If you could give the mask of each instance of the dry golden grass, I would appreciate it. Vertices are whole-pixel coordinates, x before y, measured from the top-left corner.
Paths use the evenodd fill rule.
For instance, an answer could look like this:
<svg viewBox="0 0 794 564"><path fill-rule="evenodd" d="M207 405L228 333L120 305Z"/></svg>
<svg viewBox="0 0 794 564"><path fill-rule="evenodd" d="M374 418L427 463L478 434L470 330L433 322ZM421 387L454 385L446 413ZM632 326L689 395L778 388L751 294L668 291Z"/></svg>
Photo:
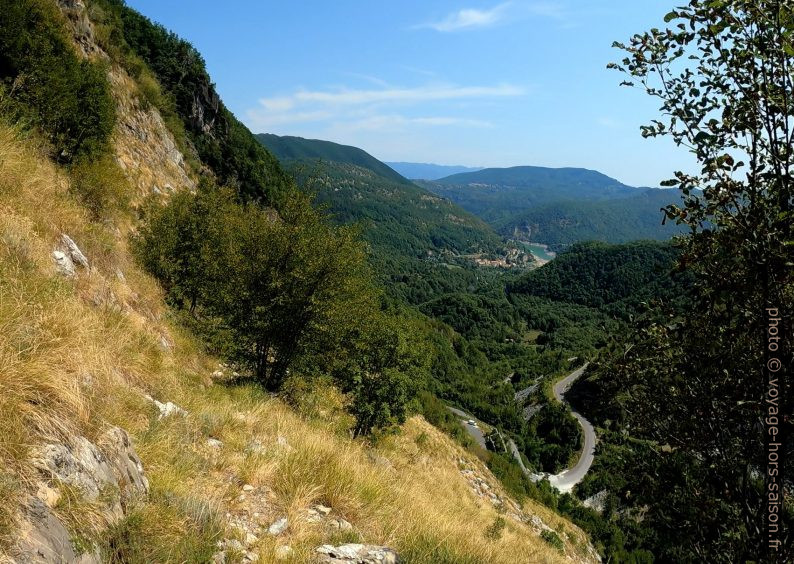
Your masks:
<svg viewBox="0 0 794 564"><path fill-rule="evenodd" d="M295 562L307 561L320 543L357 541L394 546L408 562L563 562L565 556L544 542L530 527L505 516L506 525L500 539L487 539L486 532L501 514L490 504L476 497L459 471L457 459L471 457L418 416L408 421L398 435L384 439L376 449L348 438L340 394L322 386L304 398L303 415L252 386L213 385L208 376L217 366L217 360L205 356L191 337L169 322L159 287L135 266L125 246L132 219L120 215L114 224L93 222L69 191L69 179L10 128L0 125L0 479L0 548L13 540L15 507L22 492L33 487L33 474L26 459L30 446L81 434L93 440L107 424L123 426L133 437L151 483L150 500L101 536L94 509L77 506L74 492L64 492L64 517L87 538L108 537L106 558L116 561L199 561L210 557L217 540L237 534L223 528L223 515L246 508L260 512L265 520L288 516L290 528L278 538L263 535L256 547L264 562L272 560L278 544L290 544ZM92 268L71 281L56 274L51 254L63 232L71 235L89 259ZM320 502L353 524L355 532L335 533L303 519L305 509ZM529 503L524 510L539 516L565 539L568 532L577 543L565 542L570 556L587 541L579 530L544 507ZM178 404L190 412L188 417L173 416L159 421L143 393ZM267 503L253 508L238 500L242 485L248 483L267 493ZM210 436L224 442L219 452L206 445ZM249 448L256 440L262 447L255 453Z"/></svg>

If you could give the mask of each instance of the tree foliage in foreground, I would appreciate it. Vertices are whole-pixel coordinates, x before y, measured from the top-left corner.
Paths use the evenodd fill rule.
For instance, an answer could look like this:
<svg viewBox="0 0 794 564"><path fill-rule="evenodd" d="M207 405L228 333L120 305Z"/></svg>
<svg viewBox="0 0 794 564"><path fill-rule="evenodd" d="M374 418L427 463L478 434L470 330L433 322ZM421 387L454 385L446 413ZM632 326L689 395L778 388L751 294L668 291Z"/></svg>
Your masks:
<svg viewBox="0 0 794 564"><path fill-rule="evenodd" d="M250 370L256 379L269 390L278 391L290 369L296 367L303 374L322 373L333 374L342 389L351 395L351 410L357 418L355 434L363 434L404 420L414 381L425 381L428 362L421 347L411 345L398 314L389 318L381 311L379 296L366 263L365 248L359 240L356 228L332 226L323 214L312 208L307 197L297 193L286 199L280 213L254 205L240 205L232 192L205 185L197 194L177 193L166 206L153 205L134 243L142 264L161 281L173 306L189 311L193 323L217 349Z"/></svg>
<svg viewBox="0 0 794 564"><path fill-rule="evenodd" d="M702 168L694 173L677 172L668 184L678 186L685 203L667 207L666 216L690 230L679 265L695 274L693 304L689 314L636 327L636 335L596 374L601 380L621 382L618 400L626 414L626 426L634 436L650 439L657 447L632 472L645 477L632 491L632 505L649 507L644 520L657 534L654 551L663 562L736 562L783 559L791 555L792 492L792 444L781 438L789 450L787 466L777 487L788 491L780 508L779 538L786 544L776 553L766 551L765 510L774 492L766 482L764 422L771 406L763 401L766 387L765 358L769 306L777 309L778 316L789 328L794 317L792 184L794 35L794 6L791 1L694 0L665 17L671 27L634 35L627 44L615 44L627 53L621 64L610 65L630 76L626 84L637 85L661 102L661 117L642 129L645 137L667 136L694 153ZM791 385L784 380L785 367L794 365L791 329L786 328L778 355L784 368L778 375L779 397L777 416L782 432L791 431Z"/></svg>

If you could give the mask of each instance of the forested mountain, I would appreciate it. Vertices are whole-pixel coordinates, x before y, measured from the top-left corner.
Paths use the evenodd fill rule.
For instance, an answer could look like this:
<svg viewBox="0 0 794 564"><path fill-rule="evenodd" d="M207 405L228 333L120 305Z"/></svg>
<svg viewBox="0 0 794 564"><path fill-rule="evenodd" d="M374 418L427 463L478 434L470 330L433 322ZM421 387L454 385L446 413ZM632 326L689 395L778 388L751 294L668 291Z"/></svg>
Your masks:
<svg viewBox="0 0 794 564"><path fill-rule="evenodd" d="M405 184L409 181L393 169L358 147L349 146L323 140L309 139L293 136L281 136L265 133L255 135L259 142L263 145L281 161L315 159L353 165L369 170L381 177L396 182Z"/></svg>
<svg viewBox="0 0 794 564"><path fill-rule="evenodd" d="M594 240L617 243L640 239L666 240L681 230L673 224L663 225L661 208L680 199L677 193L667 190L630 187L598 172L585 169L569 168L554 169L550 168L521 166L501 169L485 169L470 173L452 175L433 182L418 182L422 186L454 202L488 222L499 234L521 240L546 244L557 251L577 241Z"/></svg>
<svg viewBox="0 0 794 564"><path fill-rule="evenodd" d="M491 222L494 228L499 234L521 240L542 242L555 250L559 250L579 241L596 240L612 243L620 243L641 239L666 240L682 232L683 228L670 221L663 223L664 215L661 208L680 201L680 194L676 191L661 189L647 189L625 198L596 201L567 200L540 205Z"/></svg>
<svg viewBox="0 0 794 564"><path fill-rule="evenodd" d="M696 147L700 175L678 174L679 191L632 188L593 170L521 167L459 171L440 179L411 182L401 175L431 177L460 168L395 162L396 171L360 149L319 140L252 134L223 104L196 48L119 0L0 0L0 562L151 562L314 561L344 542L357 559L427 563L604 562L774 562L762 553L765 509L776 506L784 542L790 542L793 445L769 451L769 428L792 437L790 387L767 361L772 335L783 367L792 364L792 340L783 320L793 318L790 136L779 127L756 132L752 123L785 124L794 113L791 101L776 94L791 91L791 10L783 4L769 14L741 2L696 0L666 15L680 27L631 37L626 72L645 85L651 56L662 62L664 90L650 90L670 111L642 131ZM596 434L595 463L560 493L551 485L588 452L581 439ZM671 75L685 44L709 79L698 91L690 73ZM568 398L597 429L585 434L555 388L581 375ZM528 239L560 250L555 259L539 267L521 250ZM766 80L753 105L733 86ZM780 452L774 501L763 469ZM754 141L753 159L736 163L737 139ZM452 409L481 423L479 437ZM724 114L702 111L717 99Z"/></svg>
<svg viewBox="0 0 794 564"><path fill-rule="evenodd" d="M673 270L680 251L668 242L640 241L624 244L614 245L597 242L576 243L558 255L556 259L542 268L523 275L508 286L510 294L522 294L546 298L559 302L567 302L598 308L620 303L623 307L657 299L677 299L685 293L687 279L675 274Z"/></svg>
<svg viewBox="0 0 794 564"><path fill-rule="evenodd" d="M276 159L225 107L216 93L199 53L188 43L118 1L0 0L0 415L0 562L196 562L289 559L308 562L328 543L383 543L383 527L395 529L376 553L421 562L514 562L530 555L561 563L568 554L592 563L596 554L578 526L527 498L538 490L520 482L506 489L489 469L490 454L451 441L428 421L471 445L441 399L476 406L496 422L512 422L513 433L523 432L504 372L514 363L542 373L560 368L558 353L527 347L513 354L503 339L516 337L521 326L512 311L497 315L495 324L467 337L412 306L449 290L494 294L477 307L501 307L505 303L497 270L447 262L447 254L488 251L502 242L479 219L400 178L388 179L346 162L311 177L307 190L335 177L329 190L370 202L336 221L301 192ZM503 537L504 519L494 505L483 504L458 466L461 459L498 500L522 513ZM381 256L405 258L414 270L393 271L390 294L370 266L372 248ZM372 245L346 219L370 221ZM488 543L471 543L471 533L497 529ZM536 522L553 532L538 538ZM379 445L379 437L390 436L388 450ZM417 464L416 449L427 452Z"/></svg>
<svg viewBox="0 0 794 564"><path fill-rule="evenodd" d="M284 164L300 184L316 196L319 203L326 205L341 223L362 222L366 237L380 253L394 253L419 258L433 257L441 253L461 254L478 253L494 253L505 247L502 241L483 221L452 203L412 184L399 183L374 173L371 169L344 162L304 159L295 161L285 159Z"/></svg>
<svg viewBox="0 0 794 564"><path fill-rule="evenodd" d="M473 172L481 169L481 167L472 167L449 165L440 165L429 163L395 162L384 162L390 167L406 178L411 179L437 180L455 174L469 172Z"/></svg>
<svg viewBox="0 0 794 564"><path fill-rule="evenodd" d="M510 201L524 206L559 199L582 199L595 200L622 197L632 194L635 189L596 171L579 168L554 168L531 166L516 166L505 168L488 168L473 172L456 174L439 179L438 184L450 187L450 191L456 190L462 192L461 197L472 197L472 205L480 204L484 208L487 202L491 208L496 204L505 204Z"/></svg>

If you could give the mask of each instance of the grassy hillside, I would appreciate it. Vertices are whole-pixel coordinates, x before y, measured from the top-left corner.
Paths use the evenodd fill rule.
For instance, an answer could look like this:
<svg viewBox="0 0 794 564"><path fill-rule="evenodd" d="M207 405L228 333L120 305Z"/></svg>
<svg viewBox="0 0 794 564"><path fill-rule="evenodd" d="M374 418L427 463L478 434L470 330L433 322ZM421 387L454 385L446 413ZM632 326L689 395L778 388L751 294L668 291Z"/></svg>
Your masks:
<svg viewBox="0 0 794 564"><path fill-rule="evenodd" d="M354 165L369 170L377 175L397 183L409 183L406 179L393 169L359 148L323 140L309 139L293 136L281 136L265 133L256 134L256 139L281 161L316 159L338 163Z"/></svg>
<svg viewBox="0 0 794 564"><path fill-rule="evenodd" d="M509 519L500 539L487 540L486 531L500 515L495 508L480 501L459 471L459 459L468 461L500 491L487 469L420 418L411 419L400 433L375 450L362 441L350 441L340 396L328 388L298 397L298 411L262 393L257 386L228 386L209 377L219 362L203 353L198 342L170 321L159 287L134 264L126 249L126 237L117 237L111 228L91 222L88 212L69 195L69 181L35 149L23 144L10 128L0 127L0 296L0 403L0 449L3 495L0 505L0 552L15 540L15 502L32 487L26 480L35 474L27 457L31 446L81 435L92 439L110 423L130 431L151 485L151 496L108 530L91 505L55 505L56 511L88 542L98 542L105 559L132 562L205 561L216 551L216 541L236 533L224 523L224 514L256 510L266 524L286 515L291 525L286 535L262 538L251 548L269 562L280 545L291 545L293 562L306 561L321 543L364 540L394 546L410 562L563 562L563 555L540 539L527 524ZM72 282L53 273L51 247L65 229L79 243L92 265ZM352 532L335 534L302 517L313 503L323 503L354 525ZM583 541L579 531L546 509L530 501L524 508L560 531ZM158 420L143 394L184 407L189 415ZM266 495L267 503L251 509L241 497L243 483ZM220 451L207 445L210 438L221 441ZM130 223L119 218L126 232ZM250 444L265 445L252 452Z"/></svg>

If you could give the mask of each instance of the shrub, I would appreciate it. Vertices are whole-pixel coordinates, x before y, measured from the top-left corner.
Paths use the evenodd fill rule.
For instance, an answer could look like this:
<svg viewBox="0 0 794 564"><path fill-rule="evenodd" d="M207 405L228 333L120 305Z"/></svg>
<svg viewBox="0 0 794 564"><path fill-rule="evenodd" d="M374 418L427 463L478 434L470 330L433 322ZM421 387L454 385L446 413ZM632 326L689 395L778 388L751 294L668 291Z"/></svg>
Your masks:
<svg viewBox="0 0 794 564"><path fill-rule="evenodd" d="M129 203L129 195L131 190L127 180L120 168L109 154L105 154L94 160L84 158L80 159L70 167L71 185L70 189L90 211L94 219L100 220L114 210L121 210L126 209Z"/></svg>
<svg viewBox="0 0 794 564"><path fill-rule="evenodd" d="M557 533L552 530L548 529L541 532L541 538L549 544L559 550L563 552L564 548L563 542Z"/></svg>

